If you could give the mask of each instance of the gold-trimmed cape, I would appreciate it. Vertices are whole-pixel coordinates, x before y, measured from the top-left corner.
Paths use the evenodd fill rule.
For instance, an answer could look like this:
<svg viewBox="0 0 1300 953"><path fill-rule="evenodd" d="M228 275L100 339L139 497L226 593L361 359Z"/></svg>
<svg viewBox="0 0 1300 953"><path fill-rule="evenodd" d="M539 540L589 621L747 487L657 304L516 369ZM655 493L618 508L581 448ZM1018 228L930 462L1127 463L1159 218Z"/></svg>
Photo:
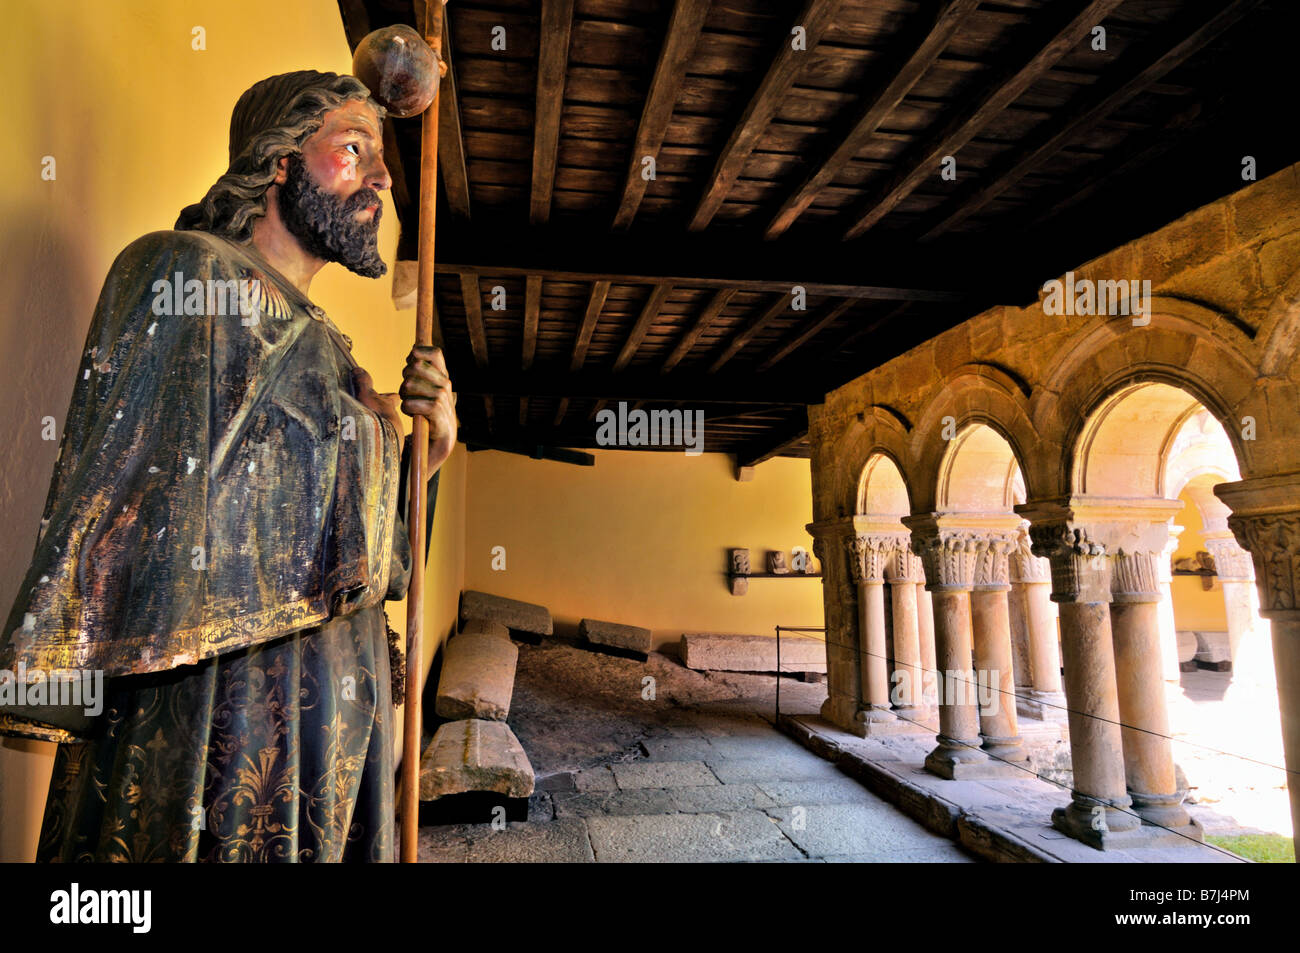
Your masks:
<svg viewBox="0 0 1300 953"><path fill-rule="evenodd" d="M100 294L78 372L32 563L0 636L0 670L101 670L105 677L163 671L271 640L342 614L382 603L389 584L401 435L338 385L338 360L353 363L339 334L319 310L248 248L200 231L160 231L137 239L116 258ZM66 742L85 733L90 720L79 707L0 705L0 732ZM252 290L255 316L220 300L232 280ZM177 282L183 314L174 314Z"/></svg>

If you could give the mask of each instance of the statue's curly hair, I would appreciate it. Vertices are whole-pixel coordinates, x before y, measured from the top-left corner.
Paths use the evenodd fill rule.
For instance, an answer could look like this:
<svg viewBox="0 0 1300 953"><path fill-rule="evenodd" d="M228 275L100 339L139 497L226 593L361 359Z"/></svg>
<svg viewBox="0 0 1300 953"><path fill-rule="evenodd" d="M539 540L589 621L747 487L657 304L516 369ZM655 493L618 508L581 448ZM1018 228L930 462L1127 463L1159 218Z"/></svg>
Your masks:
<svg viewBox="0 0 1300 953"><path fill-rule="evenodd" d="M387 111L370 97L368 89L356 77L307 70L273 76L250 87L241 96L234 109L230 126L229 167L199 202L183 209L174 225L177 230L204 230L241 244L251 239L253 223L267 211L266 192L277 174L276 164L281 157L300 153L302 143L322 125L324 114L350 100L368 100L382 121Z"/></svg>

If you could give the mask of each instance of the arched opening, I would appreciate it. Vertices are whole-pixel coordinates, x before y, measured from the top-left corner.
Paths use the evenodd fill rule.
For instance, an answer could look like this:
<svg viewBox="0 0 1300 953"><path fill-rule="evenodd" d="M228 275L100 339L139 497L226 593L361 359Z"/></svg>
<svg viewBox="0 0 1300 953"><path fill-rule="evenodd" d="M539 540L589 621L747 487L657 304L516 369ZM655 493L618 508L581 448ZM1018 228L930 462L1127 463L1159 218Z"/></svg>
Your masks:
<svg viewBox="0 0 1300 953"><path fill-rule="evenodd" d="M1269 623L1261 618L1250 555L1239 546L1227 523L1229 509L1213 492L1214 486L1242 478L1232 440L1216 417L1191 393L1166 383L1143 382L1121 388L1097 406L1082 429L1072 469L1075 498L1085 501L1096 518L1124 528L1117 537L1128 540L1111 547L1110 612L1126 781L1136 808L1158 783L1171 788L1161 796L1191 790L1186 809L1198 817L1197 802L1219 802L1222 812L1252 826L1288 833L1291 827L1283 774L1275 767L1283 758Z"/></svg>

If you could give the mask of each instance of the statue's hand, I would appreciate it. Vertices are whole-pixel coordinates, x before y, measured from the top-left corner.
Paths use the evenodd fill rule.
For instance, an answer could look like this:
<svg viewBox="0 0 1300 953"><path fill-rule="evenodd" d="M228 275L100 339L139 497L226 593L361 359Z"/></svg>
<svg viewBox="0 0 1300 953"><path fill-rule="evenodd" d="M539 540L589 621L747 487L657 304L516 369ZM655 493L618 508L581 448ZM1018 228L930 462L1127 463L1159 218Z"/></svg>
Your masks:
<svg viewBox="0 0 1300 953"><path fill-rule="evenodd" d="M402 412L413 417L419 415L426 417L429 423L428 465L431 474L451 455L457 438L456 401L441 348L415 346L408 356L399 393Z"/></svg>
<svg viewBox="0 0 1300 953"><path fill-rule="evenodd" d="M399 441L404 434L404 424L397 405L398 395L394 393L379 393L374 390L372 377L362 367L355 367L353 371L353 378L359 401L369 409L390 422L395 428Z"/></svg>

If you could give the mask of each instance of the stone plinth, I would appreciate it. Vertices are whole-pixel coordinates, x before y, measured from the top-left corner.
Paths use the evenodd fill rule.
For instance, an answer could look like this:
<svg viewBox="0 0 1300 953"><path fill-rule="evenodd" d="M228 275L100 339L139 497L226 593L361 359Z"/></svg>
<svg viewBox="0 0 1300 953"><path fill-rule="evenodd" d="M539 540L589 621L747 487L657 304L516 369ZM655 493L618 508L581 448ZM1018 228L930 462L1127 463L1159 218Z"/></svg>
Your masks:
<svg viewBox="0 0 1300 953"><path fill-rule="evenodd" d="M479 719L503 721L508 717L519 650L506 635L473 632L463 632L446 643L434 710L441 717L451 719Z"/></svg>
<svg viewBox="0 0 1300 953"><path fill-rule="evenodd" d="M446 723L439 729L420 761L420 798L426 800L474 791L491 791L517 798L530 796L534 788L534 771L516 736L504 722L469 719Z"/></svg>
<svg viewBox="0 0 1300 953"><path fill-rule="evenodd" d="M652 643L651 629L617 623L583 618L579 624L579 634L585 641L598 648L608 648L638 654L643 657L650 652Z"/></svg>
<svg viewBox="0 0 1300 953"><path fill-rule="evenodd" d="M686 633L682 637L682 659L685 666L690 669L749 672L777 672L777 642L776 637L742 634ZM780 649L780 672L827 672L825 644L820 640L795 635L782 635Z"/></svg>
<svg viewBox="0 0 1300 953"><path fill-rule="evenodd" d="M459 617L462 625L472 619L480 619L499 623L511 630L530 633L540 636L553 635L553 625L550 613L545 607L476 591L464 591L461 596Z"/></svg>

